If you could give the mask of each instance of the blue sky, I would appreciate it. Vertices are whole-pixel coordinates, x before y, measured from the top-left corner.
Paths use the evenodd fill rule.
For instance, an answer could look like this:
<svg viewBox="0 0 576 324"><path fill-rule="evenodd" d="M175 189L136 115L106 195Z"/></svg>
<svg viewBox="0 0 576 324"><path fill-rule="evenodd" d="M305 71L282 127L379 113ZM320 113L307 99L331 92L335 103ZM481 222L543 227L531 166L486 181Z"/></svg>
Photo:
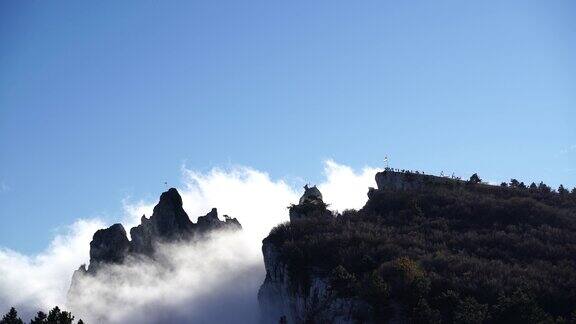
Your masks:
<svg viewBox="0 0 576 324"><path fill-rule="evenodd" d="M179 185L182 166L202 171L217 166L244 165L268 172L275 178L302 178L314 183L322 179L322 161L329 158L352 167L380 166L385 155L391 156L391 166L467 176L476 171L486 180L499 181L514 177L527 182L542 180L551 185L576 185L576 2L570 1L290 1L286 2L254 1L10 1L0 2L0 222L0 245L29 253L41 250L50 240L56 228L69 224L79 217L120 217L123 197L154 199L163 189L163 181Z"/></svg>

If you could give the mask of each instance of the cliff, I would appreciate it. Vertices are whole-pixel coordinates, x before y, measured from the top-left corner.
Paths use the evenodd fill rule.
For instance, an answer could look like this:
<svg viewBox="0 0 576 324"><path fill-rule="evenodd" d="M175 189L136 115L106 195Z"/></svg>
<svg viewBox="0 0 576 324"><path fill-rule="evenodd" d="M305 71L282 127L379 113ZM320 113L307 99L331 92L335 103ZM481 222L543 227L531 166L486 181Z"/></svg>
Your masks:
<svg viewBox="0 0 576 324"><path fill-rule="evenodd" d="M470 181L387 170L376 175L377 188L369 190L369 198L363 209L332 215L320 199L305 199L290 208L290 222L276 226L263 241L262 249L267 275L258 294L263 323L392 323L405 322L428 323L520 323L567 322L576 315L576 209L576 194L539 189L509 186L492 186Z"/></svg>
<svg viewBox="0 0 576 324"><path fill-rule="evenodd" d="M344 296L340 296L332 289L329 274L319 269L289 269L289 264L280 259L280 248L273 242L265 239L262 249L265 261L266 277L258 293L258 298L261 311L261 323L354 323L358 321L365 323L375 322L371 317L371 308L369 304L356 298L348 298ZM303 281L299 281L299 274L294 271L304 271L308 277Z"/></svg>
<svg viewBox="0 0 576 324"><path fill-rule="evenodd" d="M264 258L266 273L265 281L260 288L258 298L261 310L261 323L351 323L361 319L366 323L370 323L370 306L361 300L340 295L331 288L330 274L319 268L312 267L307 269L294 268L282 258L279 242L272 235L263 240L262 250ZM330 221L334 217L323 201L321 193L315 186L310 188L306 186L305 191L298 204L290 207L290 223L296 223L318 220Z"/></svg>

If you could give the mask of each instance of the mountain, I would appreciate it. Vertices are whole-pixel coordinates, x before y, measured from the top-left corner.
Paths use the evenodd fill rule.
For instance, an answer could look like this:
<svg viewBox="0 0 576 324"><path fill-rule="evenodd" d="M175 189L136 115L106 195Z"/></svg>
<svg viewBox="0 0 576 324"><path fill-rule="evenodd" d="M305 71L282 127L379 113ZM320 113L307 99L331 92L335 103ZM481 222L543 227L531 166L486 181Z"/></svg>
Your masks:
<svg viewBox="0 0 576 324"><path fill-rule="evenodd" d="M276 226L264 240L262 248L267 275L258 294L263 323L567 323L576 323L576 193L560 189L557 193L543 184L527 187L515 180L508 185L494 186L482 183L476 174L470 181L388 169L375 175L378 187L369 189L367 203L362 209L333 213L329 211L320 193L307 188L299 204L290 207L290 222Z"/></svg>
<svg viewBox="0 0 576 324"><path fill-rule="evenodd" d="M241 230L241 225L236 218L230 218L225 214L222 222L218 217L217 209L214 208L204 216L199 216L196 224L192 222L183 208L182 198L175 188L170 188L169 190L161 194L159 202L154 208L151 217L142 216L140 225L133 227L130 231L131 240L128 239L126 231L121 224L115 224L105 229L98 230L90 243L90 262L87 268L84 264L74 273L70 290L69 296L74 295L77 281L83 276L93 276L103 267L107 265L122 264L128 257L140 258L144 257L154 260L156 245L160 243L172 243L182 241L201 240L204 235L216 230Z"/></svg>

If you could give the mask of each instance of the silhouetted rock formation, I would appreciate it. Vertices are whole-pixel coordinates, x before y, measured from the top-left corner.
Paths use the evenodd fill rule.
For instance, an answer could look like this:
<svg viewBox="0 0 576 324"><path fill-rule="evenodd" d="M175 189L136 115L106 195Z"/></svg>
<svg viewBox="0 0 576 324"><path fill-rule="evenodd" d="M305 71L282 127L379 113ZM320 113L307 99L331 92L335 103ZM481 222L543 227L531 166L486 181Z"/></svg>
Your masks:
<svg viewBox="0 0 576 324"><path fill-rule="evenodd" d="M142 255L153 258L156 243L194 240L211 231L228 229L233 230L240 230L241 226L237 219L224 216L225 220L221 221L218 217L217 209L213 208L207 215L198 217L198 221L196 224L191 221L183 208L182 198L174 187L161 194L159 203L154 207L152 215L149 219L142 215L141 224L130 230L132 241L128 240L126 231L121 224L115 224L106 229L98 230L94 235L90 247L90 264L87 270L84 264L77 272L93 274L104 264L116 264L121 263L130 255Z"/></svg>
<svg viewBox="0 0 576 324"><path fill-rule="evenodd" d="M131 229L130 233L132 238L132 251L137 253L150 254L153 250L153 243L160 240L165 241L179 240L188 238L193 231L194 224L190 220L182 206L182 200L177 190L172 188L162 194L159 202L154 208L152 216L148 219L143 215L140 225Z"/></svg>
<svg viewBox="0 0 576 324"><path fill-rule="evenodd" d="M451 185L464 184L465 182L458 178L443 176L426 175L421 173L405 172L401 172L389 170L376 173L375 180L379 190L389 189L398 190L413 190L425 188L434 185Z"/></svg>
<svg viewBox="0 0 576 324"><path fill-rule="evenodd" d="M304 188L305 192L299 200L299 205L293 205L289 207L289 216L291 221L308 218L328 218L332 217L332 213L327 209L327 204L324 203L322 199L322 194L316 186L310 187L309 188L307 184Z"/></svg>
<svg viewBox="0 0 576 324"><path fill-rule="evenodd" d="M102 264L107 263L121 263L124 259L130 250L130 242L127 238L125 228L120 224L115 224L106 229L100 229L94 234L93 239L90 244L90 261L91 259L90 269L94 271Z"/></svg>

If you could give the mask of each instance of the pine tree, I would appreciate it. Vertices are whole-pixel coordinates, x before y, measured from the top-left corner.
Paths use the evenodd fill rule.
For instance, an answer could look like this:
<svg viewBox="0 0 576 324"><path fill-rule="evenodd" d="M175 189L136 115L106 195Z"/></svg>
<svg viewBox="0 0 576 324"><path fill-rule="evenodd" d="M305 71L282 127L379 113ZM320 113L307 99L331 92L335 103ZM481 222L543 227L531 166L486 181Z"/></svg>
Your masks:
<svg viewBox="0 0 576 324"><path fill-rule="evenodd" d="M36 316L35 318L30 321L30 324L43 324L47 323L47 316L44 312L40 311L39 311Z"/></svg>
<svg viewBox="0 0 576 324"><path fill-rule="evenodd" d="M469 182L470 183L477 184L481 182L481 180L479 176L478 177L477 173L475 173L470 177Z"/></svg>
<svg viewBox="0 0 576 324"><path fill-rule="evenodd" d="M538 186L539 191L543 193L549 193L551 192L551 188L542 182L540 182Z"/></svg>
<svg viewBox="0 0 576 324"><path fill-rule="evenodd" d="M73 324L74 318L74 317L71 313L71 312L62 311L59 318L58 324Z"/></svg>
<svg viewBox="0 0 576 324"><path fill-rule="evenodd" d="M525 182L521 182L518 184L518 188L522 189L526 189L528 187L523 183Z"/></svg>
<svg viewBox="0 0 576 324"><path fill-rule="evenodd" d="M16 310L13 306L9 311L8 313L3 316L2 320L0 320L0 324L23 324L23 323L22 319L19 318Z"/></svg>
<svg viewBox="0 0 576 324"><path fill-rule="evenodd" d="M49 312L46 323L49 324L72 324L74 319L74 317L70 312L62 311L60 310L58 306L56 306Z"/></svg>
<svg viewBox="0 0 576 324"><path fill-rule="evenodd" d="M51 324L58 324L58 320L60 315L60 310L58 306L56 306L51 310L49 312L49 314L48 314L46 323Z"/></svg>

